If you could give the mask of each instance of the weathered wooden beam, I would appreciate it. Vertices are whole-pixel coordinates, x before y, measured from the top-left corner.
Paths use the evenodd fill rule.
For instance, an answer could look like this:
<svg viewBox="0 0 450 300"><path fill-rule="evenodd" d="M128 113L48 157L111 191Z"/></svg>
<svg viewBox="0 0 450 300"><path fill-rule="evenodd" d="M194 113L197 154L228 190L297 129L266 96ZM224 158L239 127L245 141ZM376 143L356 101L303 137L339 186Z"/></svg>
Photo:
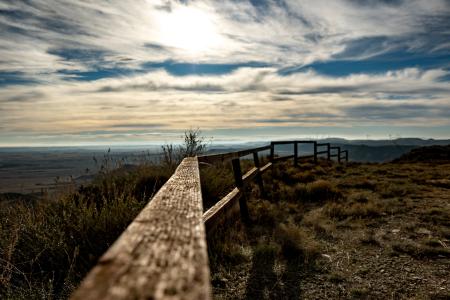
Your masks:
<svg viewBox="0 0 450 300"><path fill-rule="evenodd" d="M326 150L324 151L318 151L317 153L318 155L322 154L326 154L329 152Z"/></svg>
<svg viewBox="0 0 450 300"><path fill-rule="evenodd" d="M275 152L275 148L274 150L275 145L274 142L271 142L270 147L270 151L269 160L272 162L274 158Z"/></svg>
<svg viewBox="0 0 450 300"><path fill-rule="evenodd" d="M330 147L331 150L337 150L337 153L333 155L330 156L332 157L337 157L339 163L340 161L341 163L341 147L340 147L334 146L336 147Z"/></svg>
<svg viewBox="0 0 450 300"><path fill-rule="evenodd" d="M238 151L226 153L223 153L207 155L198 156L198 158L199 162L210 163L218 162L222 162L224 161L242 157L250 154L264 151L268 150L272 147L270 145L266 145L268 146L265 146Z"/></svg>
<svg viewBox="0 0 450 300"><path fill-rule="evenodd" d="M211 232L225 219L239 210L238 200L242 193L238 188L234 188L231 192L224 197L213 206L209 209L203 214L203 222L204 222L207 234Z"/></svg>
<svg viewBox="0 0 450 300"><path fill-rule="evenodd" d="M103 256L70 298L74 300L109 299L211 299L210 279L203 216L202 202L198 164L197 158L185 158L172 176Z"/></svg>
<svg viewBox="0 0 450 300"><path fill-rule="evenodd" d="M243 185L246 186L257 176L258 172L258 168L254 167L242 176Z"/></svg>
<svg viewBox="0 0 450 300"><path fill-rule="evenodd" d="M298 166L298 143L294 143L294 166Z"/></svg>
<svg viewBox="0 0 450 300"><path fill-rule="evenodd" d="M285 156L273 158L274 159L271 161L276 162L287 160L290 159L294 157L294 155L287 155L289 156Z"/></svg>
<svg viewBox="0 0 450 300"><path fill-rule="evenodd" d="M266 198L267 196L266 192L265 192L263 180L261 172L260 165L259 157L257 152L255 152L254 154L253 152L254 164L258 171L257 170L256 180L259 187L260 195L262 198Z"/></svg>
<svg viewBox="0 0 450 300"><path fill-rule="evenodd" d="M317 157L318 153L317 155L318 150L317 146L317 142L314 142L314 147L313 145L314 149L314 162L317 163L318 159L318 155Z"/></svg>
<svg viewBox="0 0 450 300"><path fill-rule="evenodd" d="M272 144L277 145L293 144L297 141L273 141Z"/></svg>
<svg viewBox="0 0 450 300"><path fill-rule="evenodd" d="M328 142L327 147L327 160L330 161L331 159L331 146Z"/></svg>
<svg viewBox="0 0 450 300"><path fill-rule="evenodd" d="M270 162L268 163L262 167L260 168L261 172L262 173L266 172L272 165L272 162Z"/></svg>
<svg viewBox="0 0 450 300"><path fill-rule="evenodd" d="M237 188L243 191L244 185L240 163L240 160L241 159L237 158L232 160L232 164L235 182ZM239 199L240 211L242 220L245 224L250 222L250 218L247 205L247 200L245 194L243 194Z"/></svg>

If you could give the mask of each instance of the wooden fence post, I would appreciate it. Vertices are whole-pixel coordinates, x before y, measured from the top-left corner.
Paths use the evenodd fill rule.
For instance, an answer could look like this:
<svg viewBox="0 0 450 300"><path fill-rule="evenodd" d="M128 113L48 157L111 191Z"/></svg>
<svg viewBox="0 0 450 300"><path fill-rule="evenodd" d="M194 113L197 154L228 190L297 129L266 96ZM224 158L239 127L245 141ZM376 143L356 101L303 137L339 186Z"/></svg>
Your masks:
<svg viewBox="0 0 450 300"><path fill-rule="evenodd" d="M270 158L269 158L271 162L273 162L274 156L274 144L275 143L271 142L270 149Z"/></svg>
<svg viewBox="0 0 450 300"><path fill-rule="evenodd" d="M296 142L294 142L294 166L298 166L298 143Z"/></svg>
<svg viewBox="0 0 450 300"><path fill-rule="evenodd" d="M341 161L341 148L339 147L337 147L338 151L338 163L342 162Z"/></svg>
<svg viewBox="0 0 450 300"><path fill-rule="evenodd" d="M330 150L331 146L330 143L327 143L327 160L330 161L331 159L331 148Z"/></svg>
<svg viewBox="0 0 450 300"><path fill-rule="evenodd" d="M345 152L346 155L345 160L346 158L346 162L348 162L348 150L346 150L346 154Z"/></svg>
<svg viewBox="0 0 450 300"><path fill-rule="evenodd" d="M247 200L244 189L244 185L242 177L242 173L240 164L240 160L241 159L237 158L232 160L232 164L235 182L237 188L242 191L242 195L239 200L240 210L242 221L245 223L249 223L250 219L247 204Z"/></svg>
<svg viewBox="0 0 450 300"><path fill-rule="evenodd" d="M315 140L313 144L314 148L314 161L316 164L318 159L317 156L317 151L318 153L317 148L317 143Z"/></svg>
<svg viewBox="0 0 450 300"><path fill-rule="evenodd" d="M260 167L260 163L259 159L258 152L254 152L253 154L254 162L255 167L259 170L257 170L256 180L258 184L260 192L261 197L266 198L266 194L264 189L263 180L261 173Z"/></svg>

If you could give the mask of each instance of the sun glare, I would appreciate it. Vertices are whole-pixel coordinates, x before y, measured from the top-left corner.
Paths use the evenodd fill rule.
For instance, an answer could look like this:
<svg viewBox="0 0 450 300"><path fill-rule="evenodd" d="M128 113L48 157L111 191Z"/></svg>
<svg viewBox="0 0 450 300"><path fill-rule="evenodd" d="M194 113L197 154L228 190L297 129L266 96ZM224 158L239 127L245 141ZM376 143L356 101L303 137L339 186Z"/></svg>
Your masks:
<svg viewBox="0 0 450 300"><path fill-rule="evenodd" d="M188 7L181 7L162 17L159 21L161 39L166 46L174 47L186 52L191 55L199 55L218 46L219 40L219 35L215 25L207 13L199 9Z"/></svg>

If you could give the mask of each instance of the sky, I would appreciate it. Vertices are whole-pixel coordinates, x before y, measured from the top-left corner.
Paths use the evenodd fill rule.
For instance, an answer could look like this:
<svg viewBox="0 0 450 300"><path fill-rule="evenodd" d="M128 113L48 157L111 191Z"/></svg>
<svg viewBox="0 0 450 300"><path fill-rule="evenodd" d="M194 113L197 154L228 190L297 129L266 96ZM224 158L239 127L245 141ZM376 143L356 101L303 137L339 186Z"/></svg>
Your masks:
<svg viewBox="0 0 450 300"><path fill-rule="evenodd" d="M379 139L406 137L437 138L450 138L450 0L313 0L185 1L153 0L0 0L0 146L34 146L142 144L176 141L185 129L200 128L204 135L216 142L266 140L288 138L316 138L333 137Z"/></svg>

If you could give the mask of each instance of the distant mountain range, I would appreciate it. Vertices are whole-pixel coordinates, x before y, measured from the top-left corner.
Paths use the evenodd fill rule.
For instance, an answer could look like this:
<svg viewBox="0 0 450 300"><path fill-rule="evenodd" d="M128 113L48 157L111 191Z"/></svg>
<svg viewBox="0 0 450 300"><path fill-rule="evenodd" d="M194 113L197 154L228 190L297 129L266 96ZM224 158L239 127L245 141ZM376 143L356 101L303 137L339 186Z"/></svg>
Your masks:
<svg viewBox="0 0 450 300"><path fill-rule="evenodd" d="M350 140L339 138L328 138L326 139L316 140L321 143L329 143L333 146L341 147L342 150L349 150L349 158L351 161L362 162L386 162L391 161L416 148L428 146L442 145L440 146L450 145L450 139L445 139L439 140L435 139L403 138L387 140ZM237 145L216 145L211 148L210 152L226 152L235 151L241 149L256 147L269 144L267 142L251 142ZM293 152L293 145L276 145L276 151L282 155ZM299 150L300 152L312 153L312 147L307 145L300 145Z"/></svg>

